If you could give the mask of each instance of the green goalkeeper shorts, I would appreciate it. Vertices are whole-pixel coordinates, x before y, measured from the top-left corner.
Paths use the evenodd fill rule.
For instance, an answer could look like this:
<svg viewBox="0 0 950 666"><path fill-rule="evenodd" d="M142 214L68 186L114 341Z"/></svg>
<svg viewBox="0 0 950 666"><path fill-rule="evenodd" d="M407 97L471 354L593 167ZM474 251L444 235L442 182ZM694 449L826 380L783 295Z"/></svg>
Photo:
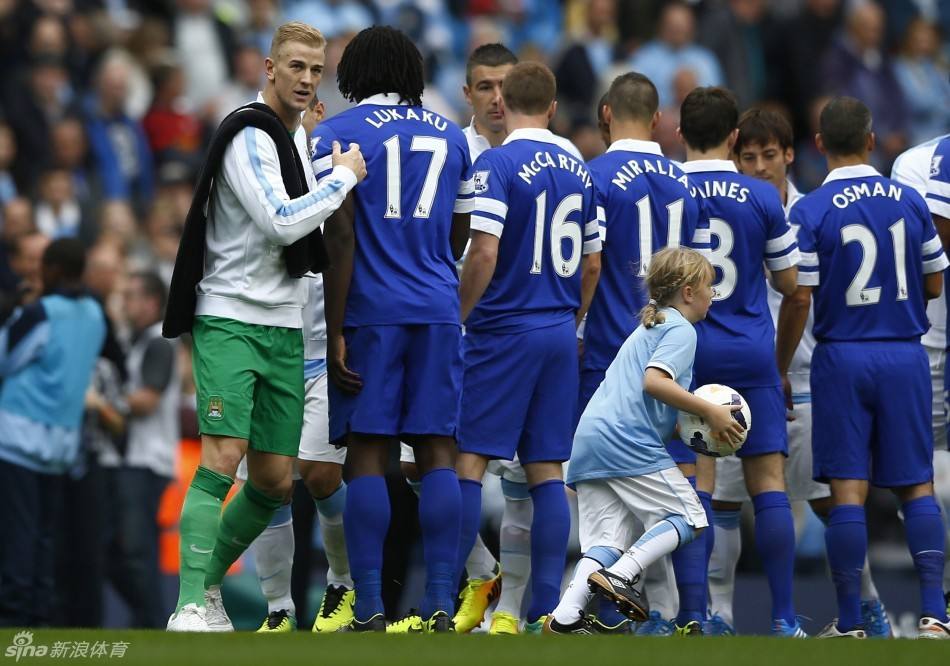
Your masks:
<svg viewBox="0 0 950 666"><path fill-rule="evenodd" d="M202 434L246 439L253 450L297 457L302 429L305 391L304 386L303 337L300 329L249 324L231 319L208 316L198 316L193 327L193 367L196 386L199 429Z"/></svg>

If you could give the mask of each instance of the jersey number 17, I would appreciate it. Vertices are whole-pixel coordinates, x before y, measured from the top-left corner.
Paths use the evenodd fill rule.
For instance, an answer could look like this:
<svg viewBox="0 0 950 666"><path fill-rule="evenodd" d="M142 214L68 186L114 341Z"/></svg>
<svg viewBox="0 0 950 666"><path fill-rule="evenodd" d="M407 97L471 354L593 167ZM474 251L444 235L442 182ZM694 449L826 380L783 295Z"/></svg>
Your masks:
<svg viewBox="0 0 950 666"><path fill-rule="evenodd" d="M430 216L435 198L441 173L445 165L448 152L447 141L442 138L426 136L413 136L409 151L428 152L432 154L418 199L413 210L413 217L426 219ZM387 155L387 196L385 218L402 219L401 194L402 185L400 137L395 135L383 142Z"/></svg>

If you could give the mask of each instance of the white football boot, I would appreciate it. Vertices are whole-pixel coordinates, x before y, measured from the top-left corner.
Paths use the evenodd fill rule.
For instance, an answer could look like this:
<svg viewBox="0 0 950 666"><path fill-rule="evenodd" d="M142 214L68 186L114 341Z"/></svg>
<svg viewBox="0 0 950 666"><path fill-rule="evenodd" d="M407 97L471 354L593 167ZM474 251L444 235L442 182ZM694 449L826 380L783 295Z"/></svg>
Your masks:
<svg viewBox="0 0 950 666"><path fill-rule="evenodd" d="M216 632L233 632L234 628L227 614L222 598L220 585L209 587L205 592L205 600L206 620L209 627L209 631Z"/></svg>
<svg viewBox="0 0 950 666"><path fill-rule="evenodd" d="M918 626L918 639L938 640L945 640L950 639L950 622L943 622L935 618L926 616L920 619Z"/></svg>
<svg viewBox="0 0 950 666"><path fill-rule="evenodd" d="M865 630L858 628L848 631L842 632L837 628L837 618L827 625L816 637L821 639L830 638L866 639L867 637Z"/></svg>
<svg viewBox="0 0 950 666"><path fill-rule="evenodd" d="M196 604L192 603L186 605L176 612L171 615L167 624L166 631L173 632L209 632L211 630L206 619L206 610Z"/></svg>

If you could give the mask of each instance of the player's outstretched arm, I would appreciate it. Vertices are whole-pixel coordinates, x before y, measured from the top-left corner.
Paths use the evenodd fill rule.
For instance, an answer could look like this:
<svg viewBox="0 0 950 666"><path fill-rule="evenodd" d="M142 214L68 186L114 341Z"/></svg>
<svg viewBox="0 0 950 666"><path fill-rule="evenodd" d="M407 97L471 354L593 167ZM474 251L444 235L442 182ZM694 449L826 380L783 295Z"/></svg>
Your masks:
<svg viewBox="0 0 950 666"><path fill-rule="evenodd" d="M707 421L714 437L727 440L735 444L741 443L744 427L732 417L732 412L741 410L741 405L717 405L698 397L682 388L668 373L656 367L647 367L644 375L643 390L652 397L678 409L698 415Z"/></svg>
<svg viewBox="0 0 950 666"><path fill-rule="evenodd" d="M792 409L790 385L787 379L787 373L805 328L811 304L812 287L799 285L789 295L785 295L780 306L777 325L776 349L776 359L779 373L783 381L787 408Z"/></svg>
<svg viewBox="0 0 950 666"><path fill-rule="evenodd" d="M461 321L463 324L484 293L492 279L496 266L500 238L494 235L477 230L473 232L469 252L463 267L460 288L461 314Z"/></svg>
<svg viewBox="0 0 950 666"><path fill-rule="evenodd" d="M452 219L452 223L450 235L450 244L453 257L456 262L460 260L464 254L465 248L469 241L470 235L470 225L471 213L454 213Z"/></svg>
<svg viewBox="0 0 950 666"><path fill-rule="evenodd" d="M594 252L583 255L582 262L581 293L581 302L575 318L575 329L579 328L587 313L595 293L601 272L601 252Z"/></svg>
<svg viewBox="0 0 950 666"><path fill-rule="evenodd" d="M352 277L355 242L354 228L355 210L354 198L351 194L330 218L324 228L324 236L328 254L331 262L330 266L324 273L325 314L328 339L328 372L332 381L342 390L351 393L358 393L362 387L361 377L346 366L347 359L346 346L343 334L343 325L346 303Z"/></svg>
<svg viewBox="0 0 950 666"><path fill-rule="evenodd" d="M283 246L290 245L314 231L339 207L366 170L358 147L334 157L334 170L319 182L315 190L295 199L290 199L283 182L276 146L268 134L254 128L247 128L235 136L225 156L224 164L225 178L248 215L270 242Z"/></svg>

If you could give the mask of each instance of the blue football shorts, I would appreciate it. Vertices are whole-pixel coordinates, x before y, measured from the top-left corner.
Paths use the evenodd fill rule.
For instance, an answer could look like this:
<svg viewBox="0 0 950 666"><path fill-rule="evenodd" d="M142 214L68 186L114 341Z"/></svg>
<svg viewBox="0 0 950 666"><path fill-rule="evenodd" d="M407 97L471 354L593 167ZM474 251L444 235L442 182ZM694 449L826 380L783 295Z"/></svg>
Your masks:
<svg viewBox="0 0 950 666"><path fill-rule="evenodd" d="M458 421L462 371L461 344L461 326L449 324L364 326L345 329L344 336L347 347L347 366L360 375L363 383L362 390L356 395L344 393L330 381L328 389L331 444L343 443L348 432L398 437L416 435L456 436Z"/></svg>
<svg viewBox="0 0 950 666"><path fill-rule="evenodd" d="M570 320L551 326L522 332L502 334L468 331L464 338L464 373L458 450L484 456L490 459L512 459L516 452L522 464L549 461L562 462L570 459L579 382L579 363L574 323Z"/></svg>
<svg viewBox="0 0 950 666"><path fill-rule="evenodd" d="M824 342L817 345L812 359L811 374L813 420L813 459L815 480L825 482L831 479L851 479L868 480L878 487L900 487L929 482L933 479L933 435L931 425L932 385L926 351L918 341Z"/></svg>

